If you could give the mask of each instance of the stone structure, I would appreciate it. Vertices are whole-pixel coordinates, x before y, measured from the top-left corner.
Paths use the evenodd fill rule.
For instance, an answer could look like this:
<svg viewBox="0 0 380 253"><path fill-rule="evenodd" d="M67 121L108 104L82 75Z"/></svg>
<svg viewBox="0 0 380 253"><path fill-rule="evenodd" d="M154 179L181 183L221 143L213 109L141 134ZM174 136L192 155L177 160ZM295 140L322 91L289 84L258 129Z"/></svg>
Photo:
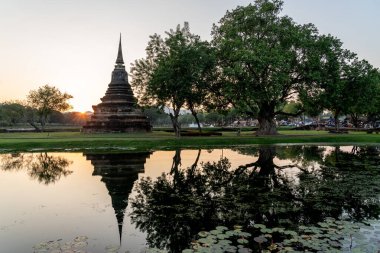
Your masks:
<svg viewBox="0 0 380 253"><path fill-rule="evenodd" d="M118 53L115 67L112 73L112 78L104 97L101 99L101 103L93 106L94 113L91 118L83 127L83 132L146 132L151 131L151 126L148 119L137 106L135 97L128 81L128 74L125 69L122 52L121 43L121 35L120 37Z"/></svg>
<svg viewBox="0 0 380 253"><path fill-rule="evenodd" d="M146 160L152 154L149 152L136 152L134 153L113 153L107 154L85 153L86 160L89 160L94 167L93 176L101 176L101 181L104 182L111 198L113 210L114 209L118 226L120 240L121 241L124 216L128 203L128 199L133 187L134 183L138 178L138 174L144 172L144 167Z"/></svg>

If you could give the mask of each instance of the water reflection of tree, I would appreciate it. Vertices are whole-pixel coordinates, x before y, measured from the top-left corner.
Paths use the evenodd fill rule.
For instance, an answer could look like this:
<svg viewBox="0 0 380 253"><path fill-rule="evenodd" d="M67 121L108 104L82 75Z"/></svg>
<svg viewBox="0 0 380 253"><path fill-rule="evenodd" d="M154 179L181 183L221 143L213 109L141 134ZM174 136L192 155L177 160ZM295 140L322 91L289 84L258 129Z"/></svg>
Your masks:
<svg viewBox="0 0 380 253"><path fill-rule="evenodd" d="M16 154L6 154L1 156L1 169L6 171L13 170L17 170L26 169L28 174L31 178L36 180L41 183L48 184L57 182L62 176L66 176L72 173L72 171L66 169L72 162L60 156L54 156L47 153L32 154L24 153L18 153Z"/></svg>
<svg viewBox="0 0 380 253"><path fill-rule="evenodd" d="M302 172L299 176L301 181L298 191L304 193L301 199L306 199L308 210L315 211L314 215L308 216L315 219L311 221L315 222L327 216L338 217L343 215L352 220L361 220L367 218L378 218L380 211L379 192L380 194L380 158L378 150L374 147L355 147L350 151L342 151L338 146L331 153L324 157L323 161L320 165L320 169L312 173Z"/></svg>
<svg viewBox="0 0 380 253"><path fill-rule="evenodd" d="M218 162L202 164L202 167L194 165L186 169L180 169L180 150L175 153L172 170L168 176L164 174L156 180L145 178L137 186L138 194L132 201L132 220L138 228L147 232L149 245L153 247L168 248L173 252L179 252L190 243L196 233L204 229L208 230L222 224L229 226L240 224L248 226L249 222L264 223L269 226L285 226L295 228L302 224L313 224L327 217L342 218L342 216L356 220L367 218L377 218L380 213L379 193L380 180L379 153L377 149L360 147L353 152L344 152L337 148L327 155L324 148L292 146L280 149L278 153L274 147L246 150L241 150L242 153L259 154L258 158L252 163L232 169L227 158L221 158ZM273 162L274 156L289 159L289 164L279 166ZM297 171L296 176L290 177L283 171L290 168Z"/></svg>

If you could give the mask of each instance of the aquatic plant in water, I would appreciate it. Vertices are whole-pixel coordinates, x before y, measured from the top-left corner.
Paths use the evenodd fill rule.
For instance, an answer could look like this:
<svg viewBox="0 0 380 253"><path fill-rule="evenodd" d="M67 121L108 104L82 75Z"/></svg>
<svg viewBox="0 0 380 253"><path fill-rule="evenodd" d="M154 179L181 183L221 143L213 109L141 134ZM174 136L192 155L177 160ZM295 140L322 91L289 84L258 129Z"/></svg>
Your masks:
<svg viewBox="0 0 380 253"><path fill-rule="evenodd" d="M39 243L33 246L34 251L32 252L35 253L90 253L87 249L88 243L88 237L86 236L77 236L72 240L67 242L63 242L62 239L55 240L44 242ZM104 252L107 253L118 253L121 246L117 245L108 245L107 247L106 245Z"/></svg>
<svg viewBox="0 0 380 253"><path fill-rule="evenodd" d="M262 224L252 224L258 234L254 239L258 246L260 252L344 252L377 252L380 248L380 226L375 219L366 223L353 223L349 221L339 220L332 218L326 218L324 222L320 222L314 226L298 226L298 232L279 227L269 228Z"/></svg>
<svg viewBox="0 0 380 253"><path fill-rule="evenodd" d="M191 249L186 249L182 251L182 253L203 252L212 252L216 253L229 252L233 253L235 252L244 253L248 253L253 251L247 247L248 242L249 244L248 238L251 237L251 234L243 231L241 226L236 225L233 230L229 230L226 226L217 226L216 229L209 231L202 231L198 233L198 239L191 243Z"/></svg>

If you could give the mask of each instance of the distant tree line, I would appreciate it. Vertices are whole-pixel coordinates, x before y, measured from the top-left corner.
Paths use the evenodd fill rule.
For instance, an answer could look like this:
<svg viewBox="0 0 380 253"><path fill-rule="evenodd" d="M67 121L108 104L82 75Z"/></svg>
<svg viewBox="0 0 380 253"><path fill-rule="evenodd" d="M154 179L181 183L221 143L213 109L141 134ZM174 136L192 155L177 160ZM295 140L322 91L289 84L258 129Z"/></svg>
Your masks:
<svg viewBox="0 0 380 253"><path fill-rule="evenodd" d="M0 127L21 127L33 127L30 122L31 122L30 118L34 119L33 124L39 128L40 122L38 119L38 115L36 110L30 107L24 103L19 101L10 101L6 102L0 103ZM47 122L48 123L58 124L65 125L74 125L81 126L87 121L89 117L87 114L80 112L66 112L52 111L48 116L45 121L45 126Z"/></svg>
<svg viewBox="0 0 380 253"><path fill-rule="evenodd" d="M180 136L180 112L182 107L189 110L200 128L200 111L226 111L234 109L243 115L258 119L259 125L256 135L277 135L276 118L306 114L315 116L326 110L331 111L337 128L339 115L350 115L353 121L365 116L370 121L378 120L380 113L380 75L378 70L365 60L359 59L355 53L343 48L343 43L337 38L331 35L320 34L313 24L298 24L290 17L281 14L283 4L282 0L256 0L254 4L228 11L212 29L212 38L210 42L201 40L199 36L191 33L188 23L166 32L164 37L157 34L151 35L146 50L146 57L135 61L131 68L132 84L141 106L173 109L168 112L176 136ZM289 104L293 102L298 105L290 109Z"/></svg>
<svg viewBox="0 0 380 253"><path fill-rule="evenodd" d="M62 113L62 112L72 108L68 101L72 96L66 93L63 93L53 86L45 85L30 91L26 101L11 101L0 103L0 127L24 125L25 126L30 125L38 131L44 131L47 123L52 122L60 124L83 124L88 118L86 114L75 112Z"/></svg>

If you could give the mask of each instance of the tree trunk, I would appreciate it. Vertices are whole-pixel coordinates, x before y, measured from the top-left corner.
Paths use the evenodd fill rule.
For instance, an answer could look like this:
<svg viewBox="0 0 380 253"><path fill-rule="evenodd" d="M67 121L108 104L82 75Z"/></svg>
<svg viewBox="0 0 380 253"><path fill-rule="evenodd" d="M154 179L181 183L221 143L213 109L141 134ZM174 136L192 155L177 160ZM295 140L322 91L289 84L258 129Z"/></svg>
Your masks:
<svg viewBox="0 0 380 253"><path fill-rule="evenodd" d="M181 149L176 149L175 152L175 154L173 158L173 161L170 173L172 175L176 175L174 174L178 173L180 165L181 165Z"/></svg>
<svg viewBox="0 0 380 253"><path fill-rule="evenodd" d="M197 164L198 164L201 152L201 149L198 149L198 153L196 158L194 162L191 167L192 169L193 172L197 166Z"/></svg>
<svg viewBox="0 0 380 253"><path fill-rule="evenodd" d="M46 114L42 114L40 118L41 130L41 132L44 132L45 130L45 128L47 120L48 115Z"/></svg>
<svg viewBox="0 0 380 253"><path fill-rule="evenodd" d="M41 121L41 132L44 132L45 131L45 127L46 123Z"/></svg>
<svg viewBox="0 0 380 253"><path fill-rule="evenodd" d="M335 129L337 133L339 130L339 121L338 116L339 118L339 113L337 112L336 111L334 115L335 125Z"/></svg>
<svg viewBox="0 0 380 253"><path fill-rule="evenodd" d="M262 135L276 135L278 134L275 121L274 118L275 115L274 110L274 106L273 108L269 106L262 106L260 109L258 116L259 125L259 129L255 132L257 136Z"/></svg>
<svg viewBox="0 0 380 253"><path fill-rule="evenodd" d="M352 113L351 116L352 123L355 128L359 128L359 116L356 114Z"/></svg>
<svg viewBox="0 0 380 253"><path fill-rule="evenodd" d="M180 137L181 135L180 129L180 125L178 120L179 114L178 115L175 111L174 115L171 113L169 113L170 118L172 123L173 129L176 137Z"/></svg>
<svg viewBox="0 0 380 253"><path fill-rule="evenodd" d="M177 183L180 183L179 171L181 164L181 149L177 149L173 158L172 166L170 172L170 173L173 177L173 184L174 188L177 188Z"/></svg>
<svg viewBox="0 0 380 253"><path fill-rule="evenodd" d="M40 128L32 121L28 121L29 124L34 127L37 132L42 132Z"/></svg>
<svg viewBox="0 0 380 253"><path fill-rule="evenodd" d="M273 160L275 156L276 152L276 148L273 146L269 146L271 147L260 147L259 152L259 157L256 163L260 168L259 176L263 177L268 177L273 174L275 174L275 168Z"/></svg>
<svg viewBox="0 0 380 253"><path fill-rule="evenodd" d="M199 132L202 133L201 124L200 126L199 117L198 119L197 114L195 110L191 109L191 112L196 121L198 128Z"/></svg>

